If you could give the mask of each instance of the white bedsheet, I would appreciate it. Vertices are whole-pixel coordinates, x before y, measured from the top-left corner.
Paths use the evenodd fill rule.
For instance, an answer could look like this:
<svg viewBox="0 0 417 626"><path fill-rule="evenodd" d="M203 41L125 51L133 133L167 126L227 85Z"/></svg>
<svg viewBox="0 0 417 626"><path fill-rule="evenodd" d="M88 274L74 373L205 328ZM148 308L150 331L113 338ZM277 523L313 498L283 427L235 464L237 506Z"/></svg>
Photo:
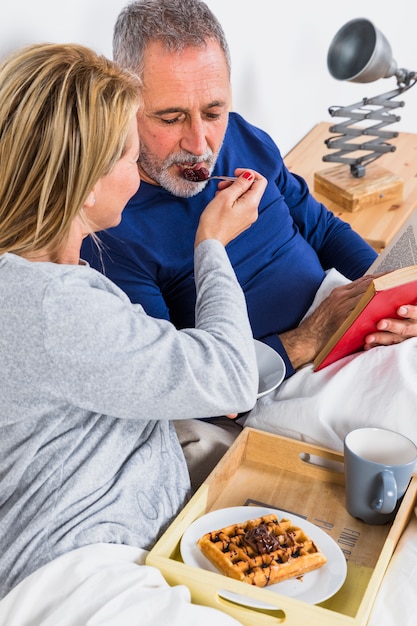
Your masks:
<svg viewBox="0 0 417 626"><path fill-rule="evenodd" d="M413 515L398 544L381 585L368 625L373 626L417 626L417 596L416 592L417 578L417 518Z"/></svg>
<svg viewBox="0 0 417 626"><path fill-rule="evenodd" d="M126 546L98 544L76 550L53 561L32 574L22 582L0 602L0 626L196 626L235 626L239 623L227 615L210 608L191 604L189 590L184 586L169 587L157 569L143 565L146 553L139 549ZM369 622L369 626L415 626L417 622L417 595L415 591L417 579L417 519L413 516L398 545L387 571Z"/></svg>

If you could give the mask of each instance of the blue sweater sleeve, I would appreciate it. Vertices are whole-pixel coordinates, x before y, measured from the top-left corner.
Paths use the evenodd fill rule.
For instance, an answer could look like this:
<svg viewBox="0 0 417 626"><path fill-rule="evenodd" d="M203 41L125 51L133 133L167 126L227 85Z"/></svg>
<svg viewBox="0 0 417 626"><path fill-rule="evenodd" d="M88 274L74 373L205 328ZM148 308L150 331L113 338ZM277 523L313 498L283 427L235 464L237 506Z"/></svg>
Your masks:
<svg viewBox="0 0 417 626"><path fill-rule="evenodd" d="M364 274L377 255L374 249L357 233L352 229L350 225L338 218L322 204L317 201L312 195L305 180L296 174L290 173L287 168L282 167L277 184L285 198L292 217L302 236L316 252L324 270L335 268L349 279L354 280Z"/></svg>

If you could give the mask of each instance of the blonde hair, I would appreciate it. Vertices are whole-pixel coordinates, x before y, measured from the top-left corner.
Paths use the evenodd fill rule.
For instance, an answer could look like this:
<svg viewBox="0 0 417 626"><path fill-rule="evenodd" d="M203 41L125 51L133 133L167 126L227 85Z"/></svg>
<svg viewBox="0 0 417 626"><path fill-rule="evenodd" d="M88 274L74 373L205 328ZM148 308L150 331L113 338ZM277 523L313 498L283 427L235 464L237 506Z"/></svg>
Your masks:
<svg viewBox="0 0 417 626"><path fill-rule="evenodd" d="M44 249L55 250L67 239L73 219L80 211L88 195L98 180L109 172L124 152L130 122L138 106L139 80L132 73L119 67L113 62L83 46L75 44L34 44L11 54L0 65L0 253L11 252L24 255Z"/></svg>

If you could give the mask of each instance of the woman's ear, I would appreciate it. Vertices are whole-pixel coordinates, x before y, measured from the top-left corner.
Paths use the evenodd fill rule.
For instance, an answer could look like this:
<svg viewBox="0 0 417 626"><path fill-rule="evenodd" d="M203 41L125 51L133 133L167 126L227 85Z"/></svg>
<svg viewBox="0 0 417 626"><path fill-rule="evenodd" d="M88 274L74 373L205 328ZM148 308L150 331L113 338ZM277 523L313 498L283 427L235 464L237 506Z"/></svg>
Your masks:
<svg viewBox="0 0 417 626"><path fill-rule="evenodd" d="M92 190L88 195L84 203L84 207L87 208L92 208L95 204L96 200L94 190Z"/></svg>

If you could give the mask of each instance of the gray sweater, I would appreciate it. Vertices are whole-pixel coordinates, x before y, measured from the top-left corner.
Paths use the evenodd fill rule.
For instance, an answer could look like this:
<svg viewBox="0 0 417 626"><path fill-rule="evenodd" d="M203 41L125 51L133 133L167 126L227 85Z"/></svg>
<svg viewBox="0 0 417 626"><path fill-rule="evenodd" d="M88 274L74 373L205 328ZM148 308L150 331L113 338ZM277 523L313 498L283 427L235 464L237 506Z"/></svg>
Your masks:
<svg viewBox="0 0 417 626"><path fill-rule="evenodd" d="M246 411L254 406L258 381L254 349L244 298L222 245L213 239L199 244L195 256L195 279L198 293L195 329L177 331L169 322L148 317L140 305L131 304L124 292L91 267L29 262L13 254L0 255L0 597L30 573L61 554L84 545L98 542L121 543L149 549L186 501L189 491L189 479L185 461L170 420Z"/></svg>

